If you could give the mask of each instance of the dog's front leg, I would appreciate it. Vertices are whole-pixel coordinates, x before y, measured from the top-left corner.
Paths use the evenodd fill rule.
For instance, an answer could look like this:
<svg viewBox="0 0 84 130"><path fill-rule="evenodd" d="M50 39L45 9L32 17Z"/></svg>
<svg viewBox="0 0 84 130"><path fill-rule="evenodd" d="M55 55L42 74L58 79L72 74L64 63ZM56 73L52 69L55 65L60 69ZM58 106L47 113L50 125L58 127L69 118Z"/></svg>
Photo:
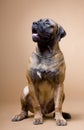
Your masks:
<svg viewBox="0 0 84 130"><path fill-rule="evenodd" d="M34 119L33 124L36 125L44 123L43 122L42 113L41 112L41 108L38 100L35 92L35 88L33 84L29 75L27 73L27 78L29 87L30 95L32 100L32 104L34 112Z"/></svg>
<svg viewBox="0 0 84 130"><path fill-rule="evenodd" d="M65 119L63 118L62 113L62 106L64 93L63 90L64 92L63 88L63 84L58 84L55 89L54 101L55 103L55 114L56 124L59 126L63 126L67 125L67 123Z"/></svg>

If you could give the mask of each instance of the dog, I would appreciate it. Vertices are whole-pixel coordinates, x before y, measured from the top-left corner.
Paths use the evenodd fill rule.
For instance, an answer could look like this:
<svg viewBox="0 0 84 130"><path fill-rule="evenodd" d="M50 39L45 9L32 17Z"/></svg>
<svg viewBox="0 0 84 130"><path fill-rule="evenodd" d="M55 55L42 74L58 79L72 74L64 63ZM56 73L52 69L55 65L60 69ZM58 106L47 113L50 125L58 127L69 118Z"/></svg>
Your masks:
<svg viewBox="0 0 84 130"><path fill-rule="evenodd" d="M35 125L42 124L43 122L43 116L54 111L55 111L55 115L56 123L58 126L63 126L67 125L66 117L67 119L71 118L70 114L68 113L62 113L62 105L65 97L64 90L64 86L65 72L66 68L63 54L59 46L59 42L66 34L66 33L62 26L61 26L51 19L41 19L36 22L33 22L32 25L32 38L35 43L37 43L37 45L36 49L32 54L29 61L29 67L27 68L27 72L26 76L28 81L28 86L25 87L23 91L23 93L21 97L21 112L20 114L13 117L12 120L13 121L19 121L24 119L28 117L28 111L30 111L34 113L34 117L33 124Z"/></svg>

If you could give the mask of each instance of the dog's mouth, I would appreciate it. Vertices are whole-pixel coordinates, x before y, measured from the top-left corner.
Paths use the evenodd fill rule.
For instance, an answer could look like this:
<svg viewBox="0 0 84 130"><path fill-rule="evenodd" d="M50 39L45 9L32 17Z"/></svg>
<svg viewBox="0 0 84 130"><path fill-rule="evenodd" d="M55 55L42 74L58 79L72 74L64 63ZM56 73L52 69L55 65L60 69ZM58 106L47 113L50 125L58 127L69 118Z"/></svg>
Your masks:
<svg viewBox="0 0 84 130"><path fill-rule="evenodd" d="M46 42L46 41L50 39L50 35L47 34L47 35L43 33L33 32L32 34L32 38L34 42L38 42L42 41L42 40ZM43 34L44 34L44 35L43 36Z"/></svg>
<svg viewBox="0 0 84 130"><path fill-rule="evenodd" d="M43 30L45 31L33 28L32 29L32 39L34 42L38 42L45 41L46 42L50 40L51 38L52 40L52 37L53 33L48 33L50 32ZM47 30L48 30L48 29L47 28Z"/></svg>
<svg viewBox="0 0 84 130"><path fill-rule="evenodd" d="M32 28L32 38L34 42L39 42L40 38L40 37L37 31L33 26Z"/></svg>

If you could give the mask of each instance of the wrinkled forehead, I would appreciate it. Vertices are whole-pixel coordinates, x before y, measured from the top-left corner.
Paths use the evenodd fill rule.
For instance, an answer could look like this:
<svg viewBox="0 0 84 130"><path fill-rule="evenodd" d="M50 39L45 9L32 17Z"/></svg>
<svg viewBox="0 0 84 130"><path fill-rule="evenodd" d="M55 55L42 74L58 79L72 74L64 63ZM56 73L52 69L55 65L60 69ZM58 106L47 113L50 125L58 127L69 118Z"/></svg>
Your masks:
<svg viewBox="0 0 84 130"><path fill-rule="evenodd" d="M56 24L56 22L51 19L45 18L46 19L41 19L36 22L39 23L44 23L48 24L52 26L55 26Z"/></svg>

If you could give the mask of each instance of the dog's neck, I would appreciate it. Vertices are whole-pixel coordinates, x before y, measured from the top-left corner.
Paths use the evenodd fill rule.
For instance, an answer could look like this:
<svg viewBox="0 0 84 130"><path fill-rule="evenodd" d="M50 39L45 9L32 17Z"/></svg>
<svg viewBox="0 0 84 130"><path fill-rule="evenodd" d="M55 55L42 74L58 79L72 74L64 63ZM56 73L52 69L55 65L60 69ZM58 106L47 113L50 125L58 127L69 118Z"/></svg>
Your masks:
<svg viewBox="0 0 84 130"><path fill-rule="evenodd" d="M59 51L60 51L59 44L60 43L56 42L53 44L46 44L48 45L44 44L39 44L39 42L36 50L36 53L40 56L44 58L52 57L54 55Z"/></svg>

